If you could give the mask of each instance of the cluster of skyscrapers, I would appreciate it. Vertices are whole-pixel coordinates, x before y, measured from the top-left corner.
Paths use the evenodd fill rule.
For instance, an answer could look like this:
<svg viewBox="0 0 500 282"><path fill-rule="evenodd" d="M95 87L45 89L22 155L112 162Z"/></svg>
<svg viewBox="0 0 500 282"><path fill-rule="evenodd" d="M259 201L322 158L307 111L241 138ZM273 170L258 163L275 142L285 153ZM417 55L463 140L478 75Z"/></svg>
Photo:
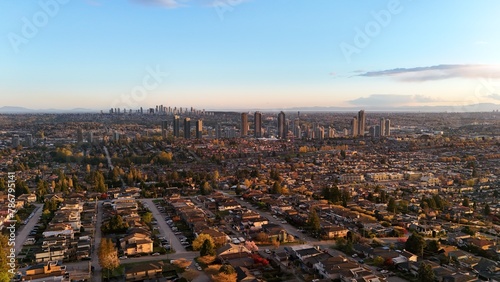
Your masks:
<svg viewBox="0 0 500 282"><path fill-rule="evenodd" d="M183 114L202 115L213 115L213 112L206 112L205 109L200 110L193 107L187 108L189 107L167 107L163 105L156 105L155 107L144 109L141 107L138 109L132 110L134 109L118 108L111 108L109 111L110 114L150 114L164 114L179 115Z"/></svg>
<svg viewBox="0 0 500 282"><path fill-rule="evenodd" d="M183 123L183 136L186 140L191 138L191 118L185 116ZM172 123L173 130L173 137L180 137L181 119L179 115L173 115L173 125ZM198 140L202 138L203 130L203 122L201 119L197 119L195 126L195 136ZM162 121L161 126L161 131L164 138L167 136L168 130L168 121Z"/></svg>
<svg viewBox="0 0 500 282"><path fill-rule="evenodd" d="M364 136L366 131L366 115L364 110L359 111L357 116L352 119L351 124L351 136L355 137L358 136ZM374 137L390 136L390 119L381 118L378 125L371 126L369 130L369 134Z"/></svg>
<svg viewBox="0 0 500 282"><path fill-rule="evenodd" d="M21 145L22 145L21 142L20 136L18 134L14 134L12 137L12 147L15 148ZM24 142L24 146L31 147L33 146L33 139L32 134L29 134L29 133L25 135Z"/></svg>

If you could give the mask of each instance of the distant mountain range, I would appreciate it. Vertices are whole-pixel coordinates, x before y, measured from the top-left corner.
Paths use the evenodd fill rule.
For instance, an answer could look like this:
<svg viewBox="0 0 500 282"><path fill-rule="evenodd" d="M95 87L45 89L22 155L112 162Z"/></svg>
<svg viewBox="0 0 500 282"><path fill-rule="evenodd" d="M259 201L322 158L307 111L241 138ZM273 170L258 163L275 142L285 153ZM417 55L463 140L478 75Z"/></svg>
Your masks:
<svg viewBox="0 0 500 282"><path fill-rule="evenodd" d="M5 114L10 114L31 113L35 114L44 113L93 113L100 112L100 111L93 109L78 108L70 109L32 109L23 107L13 106L3 106L5 107L0 107L0 113Z"/></svg>
<svg viewBox="0 0 500 282"><path fill-rule="evenodd" d="M410 106L388 107L366 106L344 107L336 107L332 106L326 107L323 106L309 107L277 108L259 109L217 109L217 111L247 111L251 110L270 111L293 111L316 112L355 112L363 109L367 111L392 112L483 112L500 111L500 104L488 103L477 103L479 104L463 105L437 106ZM23 107L11 106L0 107L0 114L11 114L30 113L34 114L47 113L99 113L101 110L83 108L65 109L31 109Z"/></svg>
<svg viewBox="0 0 500 282"><path fill-rule="evenodd" d="M324 112L329 111L350 112L354 112L363 109L367 111L392 112L488 112L500 110L500 104L488 103L477 103L479 104L461 105L437 106L397 106L391 107L369 106L343 107L302 107L290 108L286 110L301 111L320 111Z"/></svg>

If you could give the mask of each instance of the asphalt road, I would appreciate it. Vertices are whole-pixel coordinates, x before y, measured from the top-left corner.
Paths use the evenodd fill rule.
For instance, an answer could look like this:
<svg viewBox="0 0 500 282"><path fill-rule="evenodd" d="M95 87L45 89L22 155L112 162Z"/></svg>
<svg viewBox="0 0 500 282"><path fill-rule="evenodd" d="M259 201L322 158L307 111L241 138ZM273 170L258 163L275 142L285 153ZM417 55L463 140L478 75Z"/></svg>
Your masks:
<svg viewBox="0 0 500 282"><path fill-rule="evenodd" d="M91 265L95 267L94 268L93 281L101 282L101 267L99 264L98 254L98 250L102 237L101 231L102 219L103 205L103 201L98 201L97 213L96 224L94 239L94 249L91 256ZM85 262L87 266L88 268L88 262Z"/></svg>
<svg viewBox="0 0 500 282"><path fill-rule="evenodd" d="M189 253L185 249L180 242L179 238L175 235L171 229L167 224L165 220L166 215L159 212L157 208L153 202L154 199L142 199L141 201L147 204L155 219L158 223L160 233L160 237L163 236L168 240L172 248L178 253Z"/></svg>
<svg viewBox="0 0 500 282"><path fill-rule="evenodd" d="M39 217L42 213L43 209L43 204L33 204L37 207L36 208L32 214L33 214L32 218L28 221L26 225L22 225L16 236L15 241L15 250L16 256L22 249L23 245L30 233L34 227L39 221Z"/></svg>

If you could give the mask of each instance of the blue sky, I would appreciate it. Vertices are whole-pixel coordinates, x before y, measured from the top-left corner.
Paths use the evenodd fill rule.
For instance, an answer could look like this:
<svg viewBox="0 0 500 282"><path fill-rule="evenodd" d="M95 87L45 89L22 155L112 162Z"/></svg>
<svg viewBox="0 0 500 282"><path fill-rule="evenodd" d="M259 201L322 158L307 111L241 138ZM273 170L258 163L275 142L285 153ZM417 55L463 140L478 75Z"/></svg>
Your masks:
<svg viewBox="0 0 500 282"><path fill-rule="evenodd" d="M428 105L459 105L484 102L500 103L500 38L498 34L500 1L433 1L389 0L383 1L297 0L293 1L275 0L55 0L23 1L7 0L0 2L0 36L0 91L2 98L0 105L36 108L82 108L105 109L118 106L124 108L148 107L158 104L170 106L191 106L208 109L261 108L283 108L301 106L344 106L348 107Z"/></svg>

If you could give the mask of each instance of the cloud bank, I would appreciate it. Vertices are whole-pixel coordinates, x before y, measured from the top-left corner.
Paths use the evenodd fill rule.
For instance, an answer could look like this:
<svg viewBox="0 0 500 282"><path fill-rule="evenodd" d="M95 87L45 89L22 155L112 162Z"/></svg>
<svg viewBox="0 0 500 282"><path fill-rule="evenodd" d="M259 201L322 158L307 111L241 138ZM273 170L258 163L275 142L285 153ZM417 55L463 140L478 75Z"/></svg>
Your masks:
<svg viewBox="0 0 500 282"><path fill-rule="evenodd" d="M371 77L390 77L399 81L408 82L419 82L459 78L465 78L469 79L478 78L485 78L500 79L500 65L490 65L470 64L468 65L439 65L426 67L404 68L400 68L378 71L365 72L356 76Z"/></svg>
<svg viewBox="0 0 500 282"><path fill-rule="evenodd" d="M433 98L428 96L420 95L408 95L386 94L373 94L367 97L362 97L352 100L348 101L350 104L358 106L385 106L389 107L394 106L405 106L419 104L425 104L429 103L441 102L441 100Z"/></svg>

